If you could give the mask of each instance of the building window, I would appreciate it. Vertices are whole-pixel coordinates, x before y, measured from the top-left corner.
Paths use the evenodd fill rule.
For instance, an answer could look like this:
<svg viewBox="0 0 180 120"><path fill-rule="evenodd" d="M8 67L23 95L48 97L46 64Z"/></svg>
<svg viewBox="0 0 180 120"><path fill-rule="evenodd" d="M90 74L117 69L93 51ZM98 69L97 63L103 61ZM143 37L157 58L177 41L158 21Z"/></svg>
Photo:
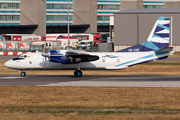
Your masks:
<svg viewBox="0 0 180 120"><path fill-rule="evenodd" d="M8 17L7 21L11 21L13 19L12 16L8 15L7 17Z"/></svg>
<svg viewBox="0 0 180 120"><path fill-rule="evenodd" d="M0 15L0 21L20 21L20 15Z"/></svg>
<svg viewBox="0 0 180 120"><path fill-rule="evenodd" d="M101 4L97 4L97 10L120 10L120 5L109 5Z"/></svg>
<svg viewBox="0 0 180 120"><path fill-rule="evenodd" d="M8 8L9 8L13 7L11 5L13 4L9 3L8 4Z"/></svg>
<svg viewBox="0 0 180 120"><path fill-rule="evenodd" d="M4 16L0 15L0 21L3 21L3 17Z"/></svg>
<svg viewBox="0 0 180 120"><path fill-rule="evenodd" d="M68 21L68 15L46 15L46 20L49 21ZM69 17L69 21L73 21L73 16L71 14Z"/></svg>
<svg viewBox="0 0 180 120"><path fill-rule="evenodd" d="M97 16L97 21L110 21L110 16L106 16L100 15L101 16Z"/></svg>
<svg viewBox="0 0 180 120"><path fill-rule="evenodd" d="M16 3L16 8L20 8L20 4Z"/></svg>
<svg viewBox="0 0 180 120"><path fill-rule="evenodd" d="M68 4L55 4L47 3L46 5L46 9L68 9ZM69 9L73 9L73 5L71 4L69 4Z"/></svg>
<svg viewBox="0 0 180 120"><path fill-rule="evenodd" d="M0 9L20 9L20 3L0 3Z"/></svg>
<svg viewBox="0 0 180 120"><path fill-rule="evenodd" d="M2 10L3 7L3 3L0 3L0 7Z"/></svg>
<svg viewBox="0 0 180 120"><path fill-rule="evenodd" d="M143 5L143 8L147 9L152 8L164 8L164 6L162 5Z"/></svg>

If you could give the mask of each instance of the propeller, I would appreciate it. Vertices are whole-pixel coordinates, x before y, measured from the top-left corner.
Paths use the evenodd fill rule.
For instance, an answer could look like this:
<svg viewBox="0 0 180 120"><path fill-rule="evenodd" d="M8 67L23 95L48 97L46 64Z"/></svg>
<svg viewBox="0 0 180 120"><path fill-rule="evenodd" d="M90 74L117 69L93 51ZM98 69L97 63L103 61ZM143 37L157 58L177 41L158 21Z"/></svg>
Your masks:
<svg viewBox="0 0 180 120"><path fill-rule="evenodd" d="M44 58L45 56L44 68L46 68L46 62L47 58L51 57L50 56L50 52L46 50L48 49L44 48L46 49L43 51L45 51L42 55Z"/></svg>
<svg viewBox="0 0 180 120"><path fill-rule="evenodd" d="M48 60L50 56L50 52L46 52L41 55L44 57L45 57L44 67L46 68L46 61L48 57Z"/></svg>

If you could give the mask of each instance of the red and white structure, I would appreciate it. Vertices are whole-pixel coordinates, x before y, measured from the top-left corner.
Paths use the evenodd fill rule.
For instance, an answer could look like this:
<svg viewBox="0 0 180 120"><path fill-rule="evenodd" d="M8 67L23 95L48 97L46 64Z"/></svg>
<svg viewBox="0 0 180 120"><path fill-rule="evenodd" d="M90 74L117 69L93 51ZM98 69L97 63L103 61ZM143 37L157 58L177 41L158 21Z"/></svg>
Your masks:
<svg viewBox="0 0 180 120"><path fill-rule="evenodd" d="M41 35L31 34L1 34L2 36L2 40L7 41L38 41L45 40L45 37Z"/></svg>
<svg viewBox="0 0 180 120"><path fill-rule="evenodd" d="M15 56L27 53L37 53L35 52L0 52L0 55L8 56L9 55L14 55Z"/></svg>

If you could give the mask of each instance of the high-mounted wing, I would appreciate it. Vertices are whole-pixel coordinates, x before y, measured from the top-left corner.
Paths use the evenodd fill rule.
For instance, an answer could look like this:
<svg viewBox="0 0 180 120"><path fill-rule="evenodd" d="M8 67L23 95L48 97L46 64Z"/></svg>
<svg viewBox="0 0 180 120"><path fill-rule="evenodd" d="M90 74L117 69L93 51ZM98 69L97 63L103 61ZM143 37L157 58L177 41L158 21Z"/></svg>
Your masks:
<svg viewBox="0 0 180 120"><path fill-rule="evenodd" d="M63 54L62 54L60 50L52 50L47 53L43 53L42 56L44 57L48 57L49 59L49 61L54 62L65 64L69 64L83 62L87 62L94 61L99 59L99 56L94 55L90 55L89 53L83 51L73 50L69 50L65 52L67 53Z"/></svg>
<svg viewBox="0 0 180 120"><path fill-rule="evenodd" d="M66 52L65 56L67 56L70 60L72 63L86 62L95 61L99 59L99 56L94 55L90 55L89 53L82 51L72 50L70 50Z"/></svg>

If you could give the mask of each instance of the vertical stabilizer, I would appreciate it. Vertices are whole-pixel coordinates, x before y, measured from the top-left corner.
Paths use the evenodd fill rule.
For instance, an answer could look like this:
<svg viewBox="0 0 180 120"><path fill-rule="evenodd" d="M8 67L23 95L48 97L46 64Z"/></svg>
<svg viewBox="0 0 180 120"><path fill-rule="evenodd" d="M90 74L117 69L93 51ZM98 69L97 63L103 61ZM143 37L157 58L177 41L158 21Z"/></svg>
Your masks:
<svg viewBox="0 0 180 120"><path fill-rule="evenodd" d="M164 17L162 16L158 18L149 36L147 40L149 42L153 42L158 48L162 48L168 46L169 46L169 30L170 22L170 18Z"/></svg>
<svg viewBox="0 0 180 120"><path fill-rule="evenodd" d="M170 22L170 18L161 16L159 16L153 28L150 33L148 38L146 42L140 44L127 48L117 51L118 52L133 52L148 51L152 51L157 50L163 48L167 46L169 46L169 30Z"/></svg>

